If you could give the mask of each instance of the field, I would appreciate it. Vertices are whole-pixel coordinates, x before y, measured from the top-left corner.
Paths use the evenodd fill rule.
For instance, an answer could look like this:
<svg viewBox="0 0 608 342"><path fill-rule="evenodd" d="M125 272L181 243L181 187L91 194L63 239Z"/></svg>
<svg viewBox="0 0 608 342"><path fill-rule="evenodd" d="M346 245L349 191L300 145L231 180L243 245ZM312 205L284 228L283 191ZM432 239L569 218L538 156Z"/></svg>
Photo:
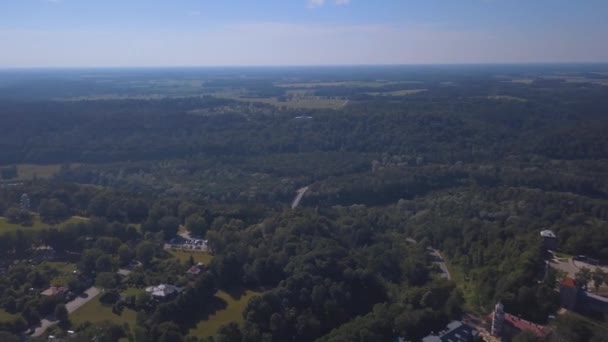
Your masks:
<svg viewBox="0 0 608 342"><path fill-rule="evenodd" d="M61 165L57 164L41 165L23 164L17 165L18 180L28 180L38 178L51 178L60 171Z"/></svg>
<svg viewBox="0 0 608 342"><path fill-rule="evenodd" d="M334 99L318 97L295 98L291 100L283 101L279 101L276 97L268 98L259 98L237 97L229 97L232 99L239 101L261 103L272 105L280 108L295 109L342 109L347 103L347 101L342 99Z"/></svg>
<svg viewBox="0 0 608 342"><path fill-rule="evenodd" d="M77 268L74 263L58 262L52 262L46 261L37 266L41 268L47 267L52 268L56 270L57 274L50 282L52 286L67 286L70 280L74 277L73 273Z"/></svg>
<svg viewBox="0 0 608 342"><path fill-rule="evenodd" d="M2 309L0 309L0 322L7 322L11 321L15 318L18 316L9 313Z"/></svg>
<svg viewBox="0 0 608 342"><path fill-rule="evenodd" d="M420 82L410 81L393 82L383 81L337 81L335 82L316 82L294 83L288 83L278 84L278 87L289 88L307 88L330 87L380 87L389 85L400 84L414 84Z"/></svg>
<svg viewBox="0 0 608 342"><path fill-rule="evenodd" d="M197 252L195 253L177 250L168 250L169 253L175 257L181 262L185 262L189 260L189 259L191 255L196 263L201 262L205 264L206 265L210 265L212 258L213 260L213 256L207 253Z"/></svg>
<svg viewBox="0 0 608 342"><path fill-rule="evenodd" d="M112 312L112 306L105 305L100 302L98 296L78 309L70 315L70 319L73 325L78 325L88 321L94 323L106 321L121 325L127 323L132 326L134 326L136 321L136 312L125 308L120 316Z"/></svg>
<svg viewBox="0 0 608 342"><path fill-rule="evenodd" d="M405 96L419 93L427 91L429 89L404 89L406 90L402 90L383 92L373 92L367 93L368 95L377 96Z"/></svg>
<svg viewBox="0 0 608 342"><path fill-rule="evenodd" d="M52 225L45 223L41 221L39 216L35 214L33 221L33 226L23 226L7 222L4 217L0 217L0 234L10 233L14 233L18 230L22 230L25 232L34 232L38 231L52 227L58 227L60 228L72 223L76 223L85 221L88 219L81 217L72 217L66 221L60 224L56 225Z"/></svg>
<svg viewBox="0 0 608 342"><path fill-rule="evenodd" d="M215 297L224 303L225 307L211 314L205 319L198 323L190 332L193 335L199 338L203 338L215 335L221 326L234 321L242 324L243 318L242 314L247 304L252 297L261 294L257 292L247 290L237 298L236 298L225 292L219 290Z"/></svg>

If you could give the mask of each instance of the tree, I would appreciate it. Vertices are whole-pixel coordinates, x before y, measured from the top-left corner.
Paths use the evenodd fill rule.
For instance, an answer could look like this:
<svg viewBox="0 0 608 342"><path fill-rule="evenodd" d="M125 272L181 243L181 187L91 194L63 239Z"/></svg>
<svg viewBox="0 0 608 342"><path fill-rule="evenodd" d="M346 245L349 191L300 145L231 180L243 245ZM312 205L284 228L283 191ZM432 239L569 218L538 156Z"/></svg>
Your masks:
<svg viewBox="0 0 608 342"><path fill-rule="evenodd" d="M198 214L191 214L186 220L186 226L193 236L205 237L208 228L208 224L205 219Z"/></svg>
<svg viewBox="0 0 608 342"><path fill-rule="evenodd" d="M596 268L592 275L593 284L596 290L597 291L601 285L605 282L607 275L601 268Z"/></svg>
<svg viewBox="0 0 608 342"><path fill-rule="evenodd" d="M136 255L138 260L144 264L148 265L152 260L155 255L156 246L153 242L147 241L142 241L144 242L139 243L136 248Z"/></svg>
<svg viewBox="0 0 608 342"><path fill-rule="evenodd" d="M228 324L221 326L218 332L217 337L217 342L234 342L242 340L242 333L237 323L232 322Z"/></svg>
<svg viewBox="0 0 608 342"><path fill-rule="evenodd" d="M99 256L96 261L95 268L97 272L111 272L113 269L113 261L111 256L106 254L102 254L104 255Z"/></svg>
<svg viewBox="0 0 608 342"><path fill-rule="evenodd" d="M118 255L120 265L124 266L127 265L133 260L134 254L130 247L126 244L122 244L119 248L117 253Z"/></svg>
<svg viewBox="0 0 608 342"><path fill-rule="evenodd" d="M115 287L116 285L116 276L114 273L108 272L102 272L97 275L95 282L97 287L99 287L105 290L111 289Z"/></svg>
<svg viewBox="0 0 608 342"><path fill-rule="evenodd" d="M52 223L56 223L64 221L65 219L69 217L69 211L66 205L62 202L54 198L52 199L46 199L42 200L39 206L39 211L41 219L45 222Z"/></svg>
<svg viewBox="0 0 608 342"><path fill-rule="evenodd" d="M55 307L54 314L55 318L61 323L59 324L65 324L69 323L69 314L67 309L65 305L63 304L59 304Z"/></svg>
<svg viewBox="0 0 608 342"><path fill-rule="evenodd" d="M165 239L169 239L175 237L177 234L179 229L180 223L178 219L178 218L171 216L166 216L159 220L158 224L161 230L164 234Z"/></svg>
<svg viewBox="0 0 608 342"><path fill-rule="evenodd" d="M0 341L7 342L19 342L21 341L20 337L4 331L0 331Z"/></svg>
<svg viewBox="0 0 608 342"><path fill-rule="evenodd" d="M575 278L578 284L582 285L586 288L592 277L592 273L591 270L585 267L582 267L579 271L575 273Z"/></svg>

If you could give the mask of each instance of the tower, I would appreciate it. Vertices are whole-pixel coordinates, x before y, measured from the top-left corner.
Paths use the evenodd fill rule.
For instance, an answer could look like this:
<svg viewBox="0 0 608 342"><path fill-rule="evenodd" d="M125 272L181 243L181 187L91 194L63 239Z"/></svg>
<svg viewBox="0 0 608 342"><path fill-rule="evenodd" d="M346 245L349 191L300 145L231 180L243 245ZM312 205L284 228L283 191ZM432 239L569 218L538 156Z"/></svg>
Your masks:
<svg viewBox="0 0 608 342"><path fill-rule="evenodd" d="M22 211L29 211L30 209L30 200L28 195L24 193L21 197L20 200L20 207Z"/></svg>
<svg viewBox="0 0 608 342"><path fill-rule="evenodd" d="M500 336L501 335L503 331L504 319L505 315L504 311L504 307L500 302L495 305L495 308L492 320L491 331L492 335L496 336Z"/></svg>

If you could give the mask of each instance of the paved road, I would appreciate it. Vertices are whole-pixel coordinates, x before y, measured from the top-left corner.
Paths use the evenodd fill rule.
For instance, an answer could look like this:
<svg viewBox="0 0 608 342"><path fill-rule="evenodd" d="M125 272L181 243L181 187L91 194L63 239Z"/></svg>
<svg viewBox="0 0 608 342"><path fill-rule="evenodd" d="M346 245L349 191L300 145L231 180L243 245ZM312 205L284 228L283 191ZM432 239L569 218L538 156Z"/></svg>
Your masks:
<svg viewBox="0 0 608 342"><path fill-rule="evenodd" d="M297 194L292 203L291 208L293 209L297 207L302 199L302 198L309 188L310 187L306 186L297 190Z"/></svg>
<svg viewBox="0 0 608 342"><path fill-rule="evenodd" d="M68 313L72 313L85 304L96 297L101 291L95 287L91 287L85 291L84 295L79 296L66 304L66 308ZM33 337L42 336L49 327L58 323L58 321L53 317L50 316L41 320L41 326L37 327L32 335Z"/></svg>

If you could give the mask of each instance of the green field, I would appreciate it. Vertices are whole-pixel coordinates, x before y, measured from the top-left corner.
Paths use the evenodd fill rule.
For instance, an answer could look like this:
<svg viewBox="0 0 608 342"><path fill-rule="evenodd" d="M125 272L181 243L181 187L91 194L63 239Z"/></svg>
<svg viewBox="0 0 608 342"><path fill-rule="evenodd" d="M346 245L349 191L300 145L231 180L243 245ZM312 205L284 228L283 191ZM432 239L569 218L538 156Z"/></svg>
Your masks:
<svg viewBox="0 0 608 342"><path fill-rule="evenodd" d="M40 165L26 164L17 164L18 179L23 180L27 180L37 178L51 178L60 171L61 165L59 164Z"/></svg>
<svg viewBox="0 0 608 342"><path fill-rule="evenodd" d="M427 91L429 89L405 89L403 90L392 91L382 92L373 92L367 93L368 95L377 96L405 96L419 93Z"/></svg>
<svg viewBox="0 0 608 342"><path fill-rule="evenodd" d="M2 309L0 309L0 322L9 322L16 318L18 316L9 313Z"/></svg>
<svg viewBox="0 0 608 342"><path fill-rule="evenodd" d="M96 323L105 321L109 321L113 323L123 325L121 324L127 323L132 326L134 326L136 321L136 312L125 308L120 316L112 312L112 306L102 304L99 300L99 296L96 297L70 315L70 319L73 325L78 325L88 321L92 323Z"/></svg>
<svg viewBox="0 0 608 342"><path fill-rule="evenodd" d="M344 107L347 101L343 99L334 99L318 97L295 98L291 100L283 101L279 101L276 97L268 98L259 98L237 97L232 98L233 99L239 101L261 103L272 105L280 108L297 109L339 109Z"/></svg>
<svg viewBox="0 0 608 342"><path fill-rule="evenodd" d="M169 250L167 251L181 262L185 262L189 260L191 255L196 263L201 262L208 266L211 262L213 256L207 253L197 252L190 252L178 250Z"/></svg>
<svg viewBox="0 0 608 342"><path fill-rule="evenodd" d="M22 226L17 224L9 223L4 217L0 217L0 234L10 233L14 233L18 230L22 230L25 232L34 232L38 231L52 227L58 227L60 228L72 223L77 223L82 222L88 220L87 218L79 217L72 217L66 221L57 225L52 225L45 223L41 221L39 215L35 214L34 217L32 226Z"/></svg>
<svg viewBox="0 0 608 342"><path fill-rule="evenodd" d="M39 269L51 268L56 271L56 276L50 280L51 286L68 286L69 282L74 276L73 271L77 270L76 264L72 263L60 262L54 262L46 261L36 266L38 270Z"/></svg>
<svg viewBox="0 0 608 342"><path fill-rule="evenodd" d="M233 321L239 323L239 324L243 322L243 316L242 314L247 304L252 297L261 294L257 292L246 290L238 299L223 291L218 291L215 298L220 300L225 304L224 308L211 314L205 319L198 323L189 333L199 338L203 338L215 335L221 326L229 323Z"/></svg>

